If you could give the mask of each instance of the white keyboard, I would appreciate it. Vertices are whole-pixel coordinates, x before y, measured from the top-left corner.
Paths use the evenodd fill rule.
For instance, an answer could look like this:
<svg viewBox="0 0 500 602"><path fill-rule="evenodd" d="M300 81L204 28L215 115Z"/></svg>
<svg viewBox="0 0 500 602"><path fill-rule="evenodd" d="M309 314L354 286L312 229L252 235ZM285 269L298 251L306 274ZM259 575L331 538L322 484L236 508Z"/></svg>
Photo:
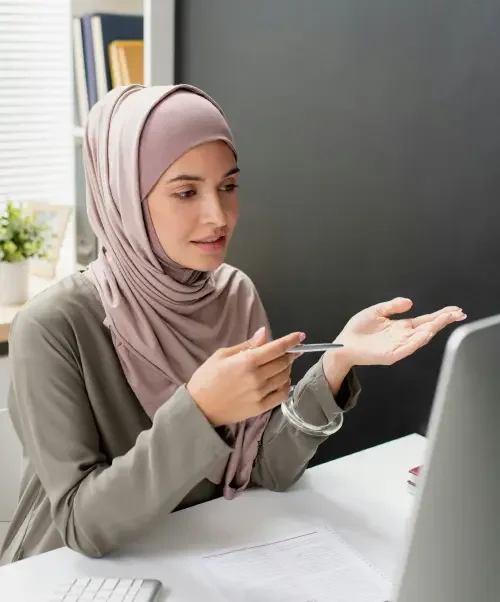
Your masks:
<svg viewBox="0 0 500 602"><path fill-rule="evenodd" d="M60 584L46 602L154 602L161 590L161 582L150 579L100 578L79 578Z"/></svg>

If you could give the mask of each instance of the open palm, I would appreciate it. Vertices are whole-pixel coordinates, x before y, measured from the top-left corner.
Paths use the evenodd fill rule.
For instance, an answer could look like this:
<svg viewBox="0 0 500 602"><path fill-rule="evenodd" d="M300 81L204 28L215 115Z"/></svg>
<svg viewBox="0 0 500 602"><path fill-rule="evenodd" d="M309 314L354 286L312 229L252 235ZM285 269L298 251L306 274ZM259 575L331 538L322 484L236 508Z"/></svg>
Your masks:
<svg viewBox="0 0 500 602"><path fill-rule="evenodd" d="M391 316L409 311L413 305L411 299L397 298L391 301L375 305L361 311L350 319L336 341L343 344L351 360L353 365L390 365L412 354L430 341L434 335L448 325L465 319L466 316L459 307L454 306L446 307L431 314L424 315L414 318L393 320Z"/></svg>

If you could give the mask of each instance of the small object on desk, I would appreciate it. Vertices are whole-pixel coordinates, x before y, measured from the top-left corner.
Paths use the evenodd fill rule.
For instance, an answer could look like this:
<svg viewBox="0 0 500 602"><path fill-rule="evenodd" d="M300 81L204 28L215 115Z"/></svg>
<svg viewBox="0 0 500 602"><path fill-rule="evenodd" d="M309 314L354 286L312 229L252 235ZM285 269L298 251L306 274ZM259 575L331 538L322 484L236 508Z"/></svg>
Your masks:
<svg viewBox="0 0 500 602"><path fill-rule="evenodd" d="M412 494L416 492L422 466L417 466L409 470L410 477L407 482L409 490Z"/></svg>
<svg viewBox="0 0 500 602"><path fill-rule="evenodd" d="M288 350L288 353L301 353L316 352L320 352L343 347L343 344L331 343L325 343L323 344L306 344L298 345Z"/></svg>
<svg viewBox="0 0 500 602"><path fill-rule="evenodd" d="M92 578L88 577L75 579L60 584L47 600L46 602L85 602L93 600L97 602L154 602L158 600L162 585L159 581L151 579L111 578Z"/></svg>

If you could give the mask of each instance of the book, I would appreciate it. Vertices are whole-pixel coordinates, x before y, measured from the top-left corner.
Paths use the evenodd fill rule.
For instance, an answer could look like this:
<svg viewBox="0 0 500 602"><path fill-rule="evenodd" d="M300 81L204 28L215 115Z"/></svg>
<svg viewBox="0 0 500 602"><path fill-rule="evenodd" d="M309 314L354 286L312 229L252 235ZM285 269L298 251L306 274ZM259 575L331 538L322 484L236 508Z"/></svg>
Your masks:
<svg viewBox="0 0 500 602"><path fill-rule="evenodd" d="M83 41L81 20L75 17L73 20L73 52L74 74L75 113L75 119L80 126L84 127L86 123L89 111L89 102L87 86L85 63Z"/></svg>
<svg viewBox="0 0 500 602"><path fill-rule="evenodd" d="M95 74L97 90L97 99L102 99L112 87L112 80L109 56L109 46L113 41L118 40L124 41L129 40L143 40L143 17L138 15L103 13L95 13L90 18L92 34L93 50L95 65Z"/></svg>
<svg viewBox="0 0 500 602"><path fill-rule="evenodd" d="M144 42L141 40L115 40L109 44L109 58L111 77L111 82L113 87L122 86L132 84L144 84Z"/></svg>
<svg viewBox="0 0 500 602"><path fill-rule="evenodd" d="M97 102L98 98L96 78L95 57L91 21L91 15L85 15L81 17L81 29L83 45L83 50L88 101L89 110Z"/></svg>

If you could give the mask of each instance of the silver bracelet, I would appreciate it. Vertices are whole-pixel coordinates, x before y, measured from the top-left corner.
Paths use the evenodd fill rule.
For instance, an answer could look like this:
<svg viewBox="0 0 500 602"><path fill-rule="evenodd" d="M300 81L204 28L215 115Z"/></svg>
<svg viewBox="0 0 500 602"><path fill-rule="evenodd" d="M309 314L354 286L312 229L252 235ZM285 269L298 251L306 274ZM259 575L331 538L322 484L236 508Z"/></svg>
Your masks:
<svg viewBox="0 0 500 602"><path fill-rule="evenodd" d="M316 426L306 422L297 414L293 396L295 387L292 388L286 401L282 402L281 407L282 414L288 422L298 430L308 435L324 437L329 436L337 432L343 426L343 413L341 412L337 413L333 419L333 420L324 425Z"/></svg>

